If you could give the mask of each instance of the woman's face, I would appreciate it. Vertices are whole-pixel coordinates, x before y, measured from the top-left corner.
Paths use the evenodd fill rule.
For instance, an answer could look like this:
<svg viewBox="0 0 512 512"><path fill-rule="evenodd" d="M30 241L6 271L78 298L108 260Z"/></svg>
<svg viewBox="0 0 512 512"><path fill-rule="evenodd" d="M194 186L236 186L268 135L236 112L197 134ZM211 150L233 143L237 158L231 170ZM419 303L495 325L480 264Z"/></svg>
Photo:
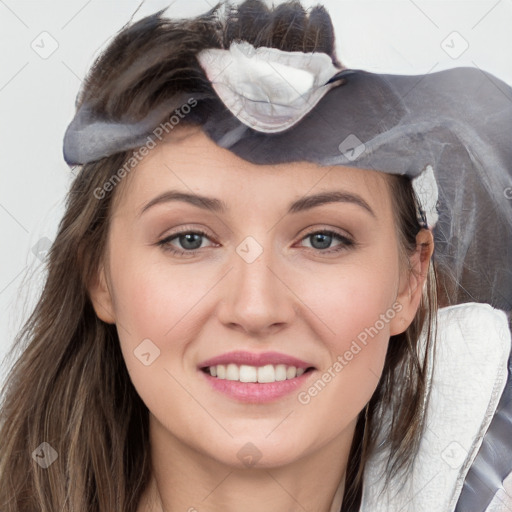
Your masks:
<svg viewBox="0 0 512 512"><path fill-rule="evenodd" d="M134 386L149 409L151 420L174 443L233 467L247 464L247 455L265 467L290 463L352 436L356 418L374 392L383 368L389 337L405 330L412 319L419 300L411 289L410 277L401 267L391 201L385 176L377 172L338 167L327 168L305 163L264 166L253 165L220 148L195 127L177 130L168 143L155 147L121 183L112 213L105 264L91 294L98 317L117 325L122 352ZM335 194L339 200L321 201L322 194ZM297 377L292 367L302 367Z"/></svg>

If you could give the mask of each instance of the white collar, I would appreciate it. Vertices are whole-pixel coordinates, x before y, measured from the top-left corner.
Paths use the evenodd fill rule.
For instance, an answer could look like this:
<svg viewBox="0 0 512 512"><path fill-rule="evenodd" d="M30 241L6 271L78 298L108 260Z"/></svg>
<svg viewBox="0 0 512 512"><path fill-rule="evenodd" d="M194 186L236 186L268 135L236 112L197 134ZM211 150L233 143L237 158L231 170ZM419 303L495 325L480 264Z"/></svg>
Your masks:
<svg viewBox="0 0 512 512"><path fill-rule="evenodd" d="M402 487L395 481L380 495L383 485L381 477L386 459L385 453L370 459L365 470L362 502L360 512L454 512L466 476L476 456L495 412L508 376L507 366L511 344L511 337L506 314L486 304L468 303L440 309L438 315L438 333L436 353L430 382L431 396L427 409L427 424L413 468Z"/></svg>

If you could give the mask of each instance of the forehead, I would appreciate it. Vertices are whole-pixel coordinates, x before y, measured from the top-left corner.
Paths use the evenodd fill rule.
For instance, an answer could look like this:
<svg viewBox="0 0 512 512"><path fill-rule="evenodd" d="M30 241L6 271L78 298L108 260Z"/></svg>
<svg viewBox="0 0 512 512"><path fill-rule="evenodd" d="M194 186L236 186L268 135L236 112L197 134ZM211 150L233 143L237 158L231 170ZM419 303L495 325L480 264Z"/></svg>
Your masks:
<svg viewBox="0 0 512 512"><path fill-rule="evenodd" d="M339 166L321 166L308 162L293 162L275 165L257 165L244 160L216 144L198 127L186 126L172 132L146 155L121 182L121 190L116 191L115 211L137 208L152 197L169 189L177 189L183 191L222 198L228 207L248 207L247 200L256 203L265 199L265 205L280 204L293 198L335 190L345 191L360 196L380 214L385 215L391 213L391 201L387 175L378 171ZM266 150L262 147L256 150Z"/></svg>

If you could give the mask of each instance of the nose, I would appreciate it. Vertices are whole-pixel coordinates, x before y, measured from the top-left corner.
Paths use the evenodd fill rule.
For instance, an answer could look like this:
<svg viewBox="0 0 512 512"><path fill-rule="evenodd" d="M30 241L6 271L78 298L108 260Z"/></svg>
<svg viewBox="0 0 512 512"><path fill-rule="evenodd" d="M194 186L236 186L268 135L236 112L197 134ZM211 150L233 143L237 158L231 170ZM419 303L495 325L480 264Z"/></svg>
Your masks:
<svg viewBox="0 0 512 512"><path fill-rule="evenodd" d="M261 337L274 333L285 328L292 323L297 311L293 301L297 300L283 270L285 266L273 255L271 250L264 250L254 261L248 262L235 251L232 260L232 268L224 281L222 291L222 299L219 304L218 317L223 324L232 329L238 330L252 336Z"/></svg>

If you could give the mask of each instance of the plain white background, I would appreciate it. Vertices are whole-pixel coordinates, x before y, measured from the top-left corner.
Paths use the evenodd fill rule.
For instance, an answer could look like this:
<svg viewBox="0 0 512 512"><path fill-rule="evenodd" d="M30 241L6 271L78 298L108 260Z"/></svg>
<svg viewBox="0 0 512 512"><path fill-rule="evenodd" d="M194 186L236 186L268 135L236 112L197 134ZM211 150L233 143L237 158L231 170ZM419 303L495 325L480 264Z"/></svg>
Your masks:
<svg viewBox="0 0 512 512"><path fill-rule="evenodd" d="M50 1L0 0L0 222L1 240L0 263L0 363L0 384L4 379L11 363L3 358L11 346L15 335L33 308L44 281L44 254L55 235L63 210L64 202L73 174L62 158L62 140L64 132L74 113L74 101L81 82L89 67L115 33L129 20L139 5L139 0L56 0ZM509 55L512 44L512 0L447 1L397 0L392 1L342 0L324 0L333 19L337 36L338 57L345 66L376 72L407 74L422 74L458 66L480 67L512 85L512 62ZM213 6L215 0L147 0L134 16L135 20L169 5L168 16L187 17L203 13ZM302 3L308 6L318 3L307 0Z"/></svg>

